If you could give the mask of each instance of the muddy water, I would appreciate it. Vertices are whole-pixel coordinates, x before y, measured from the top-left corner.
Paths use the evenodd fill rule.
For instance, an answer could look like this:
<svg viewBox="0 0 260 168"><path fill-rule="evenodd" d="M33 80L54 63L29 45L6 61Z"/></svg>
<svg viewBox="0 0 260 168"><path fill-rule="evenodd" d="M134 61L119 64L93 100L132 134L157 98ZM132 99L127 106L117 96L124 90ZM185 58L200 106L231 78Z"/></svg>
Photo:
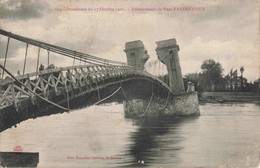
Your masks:
<svg viewBox="0 0 260 168"><path fill-rule="evenodd" d="M24 152L39 152L40 160L38 167L118 167L127 166L134 167L138 166L159 167L211 167L215 166L238 167L253 167L259 164L260 154L260 109L259 105L253 104L206 104L200 106L201 116L187 119L179 118L178 119L139 121L124 118L123 106L120 104L108 104L110 105L95 106L77 110L69 113L58 114L25 121L12 128L5 131L0 134L0 147L1 151L13 151L13 148L18 145L22 146Z"/></svg>

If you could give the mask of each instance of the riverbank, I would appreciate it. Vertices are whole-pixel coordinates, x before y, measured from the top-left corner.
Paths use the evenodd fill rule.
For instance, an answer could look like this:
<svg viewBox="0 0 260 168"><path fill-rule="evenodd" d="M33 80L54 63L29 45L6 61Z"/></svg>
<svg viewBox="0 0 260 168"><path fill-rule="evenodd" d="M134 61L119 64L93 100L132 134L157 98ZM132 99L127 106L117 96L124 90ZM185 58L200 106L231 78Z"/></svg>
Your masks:
<svg viewBox="0 0 260 168"><path fill-rule="evenodd" d="M199 98L199 102L200 104L207 103L236 103L234 102L243 103L260 103L260 97L258 94L250 92L204 92Z"/></svg>

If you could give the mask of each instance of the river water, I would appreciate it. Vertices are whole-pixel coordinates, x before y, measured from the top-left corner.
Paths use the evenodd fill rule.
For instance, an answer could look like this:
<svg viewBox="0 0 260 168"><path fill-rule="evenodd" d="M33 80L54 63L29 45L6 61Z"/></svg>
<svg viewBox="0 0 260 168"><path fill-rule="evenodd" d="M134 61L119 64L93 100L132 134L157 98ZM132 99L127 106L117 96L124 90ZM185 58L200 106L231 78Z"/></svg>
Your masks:
<svg viewBox="0 0 260 168"><path fill-rule="evenodd" d="M210 104L200 105L201 116L192 118L184 118L171 119L160 121L153 120L145 121L139 121L124 118L123 108L122 104L111 104L99 106L94 106L72 111L74 112L53 115L25 121L12 128L0 133L0 151L13 151L14 147L18 145L22 147L24 152L39 152L40 159L38 167L119 167L127 166L132 167L142 166L153 167L213 167L217 166L230 167L254 167L259 166L260 152L260 109L259 105L253 104L239 104Z"/></svg>

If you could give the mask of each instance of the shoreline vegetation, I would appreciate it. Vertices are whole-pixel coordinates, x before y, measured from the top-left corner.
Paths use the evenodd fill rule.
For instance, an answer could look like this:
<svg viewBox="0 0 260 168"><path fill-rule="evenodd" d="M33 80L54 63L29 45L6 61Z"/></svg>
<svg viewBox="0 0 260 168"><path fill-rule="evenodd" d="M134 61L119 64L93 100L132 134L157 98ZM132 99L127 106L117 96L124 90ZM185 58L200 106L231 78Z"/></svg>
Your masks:
<svg viewBox="0 0 260 168"><path fill-rule="evenodd" d="M258 94L249 92L205 92L201 94L198 99L200 104L209 103L253 103L260 104L260 97Z"/></svg>

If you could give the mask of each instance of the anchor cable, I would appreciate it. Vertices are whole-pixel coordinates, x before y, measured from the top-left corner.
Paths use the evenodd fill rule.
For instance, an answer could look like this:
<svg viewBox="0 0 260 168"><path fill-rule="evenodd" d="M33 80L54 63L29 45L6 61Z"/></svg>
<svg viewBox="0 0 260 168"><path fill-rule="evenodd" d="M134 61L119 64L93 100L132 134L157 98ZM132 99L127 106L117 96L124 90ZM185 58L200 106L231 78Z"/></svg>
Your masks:
<svg viewBox="0 0 260 168"><path fill-rule="evenodd" d="M147 112L149 108L153 98L153 92L150 98L149 102L146 108L146 109L142 115L139 115L139 117L141 117L145 115L146 115Z"/></svg>
<svg viewBox="0 0 260 168"><path fill-rule="evenodd" d="M102 102L116 94L121 88L120 86L118 89L113 92L113 93L106 97L100 100L94 104L92 105L96 105Z"/></svg>
<svg viewBox="0 0 260 168"><path fill-rule="evenodd" d="M133 112L133 108L129 102L124 90L122 86L121 87L121 82L120 85L124 96L125 97L127 102Z"/></svg>

